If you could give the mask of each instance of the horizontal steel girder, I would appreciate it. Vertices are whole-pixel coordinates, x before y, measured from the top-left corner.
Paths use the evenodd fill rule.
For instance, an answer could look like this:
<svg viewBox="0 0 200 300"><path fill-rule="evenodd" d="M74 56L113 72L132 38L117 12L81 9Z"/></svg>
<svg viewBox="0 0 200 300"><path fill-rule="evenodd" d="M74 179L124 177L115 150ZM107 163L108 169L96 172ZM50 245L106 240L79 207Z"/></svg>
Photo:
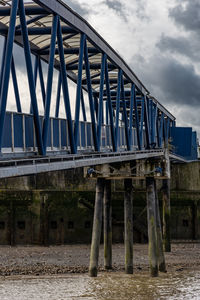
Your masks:
<svg viewBox="0 0 200 300"><path fill-rule="evenodd" d="M64 54L79 54L80 48L65 48L64 50ZM94 54L96 53L97 54L101 52L99 50L95 48L89 47L88 49L88 53L94 53ZM49 50L42 50L44 51L39 51L38 54L41 55L49 55ZM57 48L55 51L55 54L59 54L59 52Z"/></svg>
<svg viewBox="0 0 200 300"><path fill-rule="evenodd" d="M25 7L25 11L26 15L40 15L40 14L44 15L48 15L50 13L42 7L33 5L31 6ZM1 7L0 10L0 16L10 16L11 9L9 8L11 7ZM17 14L19 15L19 10Z"/></svg>
<svg viewBox="0 0 200 300"><path fill-rule="evenodd" d="M52 28L50 27L46 27L42 28L28 28L28 35L51 35ZM72 28L67 26L63 26L62 28L62 32L63 34L72 33L79 33L74 29ZM8 33L8 29L3 29L5 28L1 29L0 30L0 34L3 35L7 35ZM16 37L17 36L21 35L21 30L16 30L15 33Z"/></svg>

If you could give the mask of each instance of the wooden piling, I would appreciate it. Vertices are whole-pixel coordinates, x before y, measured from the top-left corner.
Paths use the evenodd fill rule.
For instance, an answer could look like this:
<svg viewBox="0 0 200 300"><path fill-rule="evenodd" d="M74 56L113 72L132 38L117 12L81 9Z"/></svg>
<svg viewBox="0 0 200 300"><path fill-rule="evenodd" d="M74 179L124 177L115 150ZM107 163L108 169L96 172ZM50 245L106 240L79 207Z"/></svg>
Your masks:
<svg viewBox="0 0 200 300"><path fill-rule="evenodd" d="M163 202L163 237L164 251L167 252L171 252L171 247L170 228L170 180L168 179L164 179L163 181L162 192L163 198L162 196Z"/></svg>
<svg viewBox="0 0 200 300"><path fill-rule="evenodd" d="M157 243L156 222L156 206L155 185L154 181L156 180L152 177L146 177L146 186L147 206L147 211L148 229L149 249L149 257L150 273L152 277L154 277L158 276L158 268L157 247Z"/></svg>
<svg viewBox="0 0 200 300"><path fill-rule="evenodd" d="M164 252L163 247L162 230L160 216L159 202L157 192L156 182L154 179L155 190L156 204L155 202L156 212L156 223L157 241L157 245L158 263L158 267L159 271L164 272L166 272L166 268Z"/></svg>
<svg viewBox="0 0 200 300"><path fill-rule="evenodd" d="M132 274L133 272L133 205L132 201L133 203L132 197L133 199L132 188L132 179L125 179L124 182L124 216L125 236L125 273L128 274Z"/></svg>
<svg viewBox="0 0 200 300"><path fill-rule="evenodd" d="M96 277L97 275L98 264L99 252L100 241L101 233L102 219L103 199L104 193L105 179L103 178L97 178L96 187L95 205L93 223L92 241L91 245L90 262L89 271L89 275L92 277Z"/></svg>
<svg viewBox="0 0 200 300"><path fill-rule="evenodd" d="M104 235L104 265L105 269L112 269L112 216L111 197L111 182L110 180L106 180L104 190Z"/></svg>

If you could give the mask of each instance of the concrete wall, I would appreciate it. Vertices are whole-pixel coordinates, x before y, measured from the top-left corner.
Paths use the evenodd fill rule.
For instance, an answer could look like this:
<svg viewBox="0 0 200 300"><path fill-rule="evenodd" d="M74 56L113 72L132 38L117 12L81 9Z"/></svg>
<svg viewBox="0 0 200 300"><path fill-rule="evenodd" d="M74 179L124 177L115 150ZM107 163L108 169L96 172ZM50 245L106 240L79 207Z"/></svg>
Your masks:
<svg viewBox="0 0 200 300"><path fill-rule="evenodd" d="M17 178L8 179L0 181L0 244L59 244L81 242L90 242L91 237L95 191L95 180L84 178L82 169L64 171L62 172L57 172ZM185 165L181 164L172 165L171 195L172 227L172 238L185 239L200 239L200 163L196 162ZM133 211L134 223L134 241L141 242L147 241L146 206L144 184L137 182L137 188L134 192L134 207ZM124 230L123 227L123 182L119 180L112 182L113 222L113 241L118 242L123 241ZM160 191L159 196L161 205L162 195Z"/></svg>

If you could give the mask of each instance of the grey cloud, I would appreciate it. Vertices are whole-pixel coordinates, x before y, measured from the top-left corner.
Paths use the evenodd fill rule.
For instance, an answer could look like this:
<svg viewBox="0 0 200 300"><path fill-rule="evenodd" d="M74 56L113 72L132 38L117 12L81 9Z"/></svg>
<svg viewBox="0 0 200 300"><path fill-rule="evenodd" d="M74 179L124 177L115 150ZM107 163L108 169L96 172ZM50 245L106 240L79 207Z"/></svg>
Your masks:
<svg viewBox="0 0 200 300"><path fill-rule="evenodd" d="M179 105L188 105L199 106L200 102L200 90L199 86L200 80L200 76L195 72L194 67L190 64L182 64L172 57L168 57L161 54L153 57L149 62L138 61L136 56L133 60L135 67L134 69L136 73L143 82L154 96L164 104L166 103L173 104L175 103Z"/></svg>
<svg viewBox="0 0 200 300"><path fill-rule="evenodd" d="M63 0L66 4L76 12L83 17L86 17L89 13L89 8L86 7L86 5L83 5L79 4L79 2L75 0L71 1L73 0Z"/></svg>
<svg viewBox="0 0 200 300"><path fill-rule="evenodd" d="M178 38L171 37L164 35L162 35L160 40L157 44L157 46L162 52L166 52L168 51L172 53L177 53L185 56L196 62L196 61L200 61L200 51L199 53L200 43L199 41L195 36L191 35L187 38L183 37L176 37Z"/></svg>
<svg viewBox="0 0 200 300"><path fill-rule="evenodd" d="M183 1L184 3L179 4L173 8L169 11L169 16L178 24L184 27L186 30L198 32L199 34L200 22L200 4L199 0L186 0L188 1ZM184 6L183 4L185 4L185 8Z"/></svg>
<svg viewBox="0 0 200 300"><path fill-rule="evenodd" d="M112 9L113 10L121 17L122 17L125 22L128 22L126 12L125 14L125 9L123 4L118 0L106 0L101 2L109 7L108 8Z"/></svg>

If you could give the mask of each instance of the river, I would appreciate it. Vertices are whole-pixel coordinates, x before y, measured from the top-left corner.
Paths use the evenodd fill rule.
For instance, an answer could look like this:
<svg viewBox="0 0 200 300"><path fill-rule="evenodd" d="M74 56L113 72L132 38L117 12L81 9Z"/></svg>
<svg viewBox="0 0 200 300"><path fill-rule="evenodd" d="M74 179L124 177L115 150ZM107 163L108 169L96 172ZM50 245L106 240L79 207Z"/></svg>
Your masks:
<svg viewBox="0 0 200 300"><path fill-rule="evenodd" d="M58 276L54 277L49 276L43 277L30 277L26 276L22 277L6 277L0 279L0 300L28 300L74 300L78 299L89 300L133 300L131 299L138 300L165 299L170 300L179 299L190 300L200 299L200 271L191 271L181 270L178 272L170 272L163 274L156 278L151 278L148 273L137 273L133 275L126 275L121 272L110 272L108 273L100 272L97 278L90 278L87 274Z"/></svg>

